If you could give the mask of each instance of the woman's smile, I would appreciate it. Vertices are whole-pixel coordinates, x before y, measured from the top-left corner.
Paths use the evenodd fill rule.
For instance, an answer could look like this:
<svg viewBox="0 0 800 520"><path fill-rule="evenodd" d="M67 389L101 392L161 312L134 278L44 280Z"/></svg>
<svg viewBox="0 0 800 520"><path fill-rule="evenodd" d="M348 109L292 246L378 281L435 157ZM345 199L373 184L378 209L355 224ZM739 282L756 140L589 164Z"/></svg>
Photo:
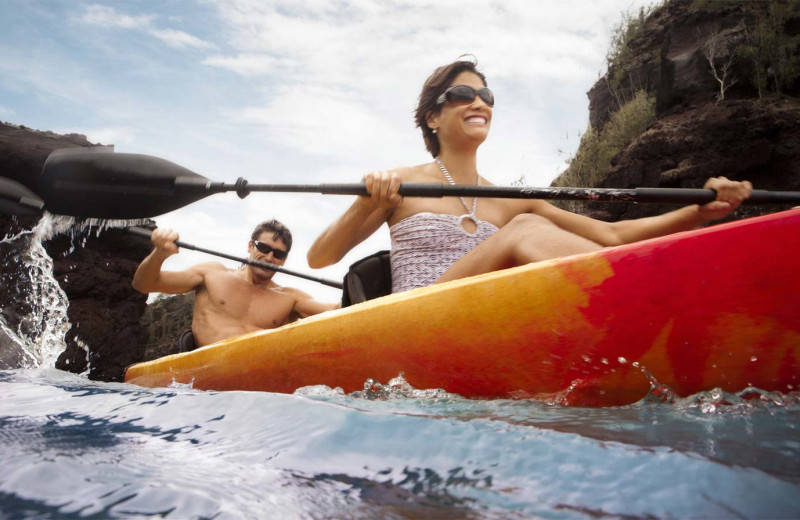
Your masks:
<svg viewBox="0 0 800 520"><path fill-rule="evenodd" d="M483 115L472 115L465 118L465 122L470 125L486 125L488 122L488 118Z"/></svg>

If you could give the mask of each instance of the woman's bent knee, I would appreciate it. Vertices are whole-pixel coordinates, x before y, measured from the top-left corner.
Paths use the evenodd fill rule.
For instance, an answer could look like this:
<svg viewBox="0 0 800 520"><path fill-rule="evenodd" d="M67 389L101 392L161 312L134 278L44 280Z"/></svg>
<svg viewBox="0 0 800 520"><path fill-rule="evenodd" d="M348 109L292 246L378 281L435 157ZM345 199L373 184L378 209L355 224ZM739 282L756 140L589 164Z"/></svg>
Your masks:
<svg viewBox="0 0 800 520"><path fill-rule="evenodd" d="M585 238L563 229L544 217L533 214L522 214L514 217L503 229L503 240L506 247L502 248L507 258L507 262L512 265L520 265L600 249L601 247Z"/></svg>
<svg viewBox="0 0 800 520"><path fill-rule="evenodd" d="M535 235L537 230L546 229L551 229L557 226L547 218L538 215L526 213L514 216L502 229L507 233L516 235L519 234L530 236Z"/></svg>

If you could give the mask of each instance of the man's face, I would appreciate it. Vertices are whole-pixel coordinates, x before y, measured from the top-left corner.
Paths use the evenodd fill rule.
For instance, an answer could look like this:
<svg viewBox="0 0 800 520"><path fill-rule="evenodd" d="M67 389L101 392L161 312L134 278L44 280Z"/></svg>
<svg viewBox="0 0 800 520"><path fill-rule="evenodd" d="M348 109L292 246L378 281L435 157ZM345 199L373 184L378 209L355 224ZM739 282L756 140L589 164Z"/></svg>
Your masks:
<svg viewBox="0 0 800 520"><path fill-rule="evenodd" d="M284 264L286 260L286 245L281 238L273 239L274 232L266 231L261 233L257 239L249 242L248 251L251 258L258 261L266 262L280 266ZM275 273L274 271L253 266L250 266L259 278L269 280Z"/></svg>

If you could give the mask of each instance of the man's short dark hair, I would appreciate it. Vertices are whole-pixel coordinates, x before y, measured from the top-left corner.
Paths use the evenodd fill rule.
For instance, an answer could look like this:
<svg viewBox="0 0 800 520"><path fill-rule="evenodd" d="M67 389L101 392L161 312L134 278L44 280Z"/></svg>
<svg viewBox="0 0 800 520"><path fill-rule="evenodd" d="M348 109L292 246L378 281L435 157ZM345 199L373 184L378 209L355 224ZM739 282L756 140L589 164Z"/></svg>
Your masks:
<svg viewBox="0 0 800 520"><path fill-rule="evenodd" d="M280 222L274 219L273 219L258 223L251 236L251 240L256 241L263 232L273 232L273 240L281 239L286 246L287 253L291 250L292 244L292 235L288 228Z"/></svg>

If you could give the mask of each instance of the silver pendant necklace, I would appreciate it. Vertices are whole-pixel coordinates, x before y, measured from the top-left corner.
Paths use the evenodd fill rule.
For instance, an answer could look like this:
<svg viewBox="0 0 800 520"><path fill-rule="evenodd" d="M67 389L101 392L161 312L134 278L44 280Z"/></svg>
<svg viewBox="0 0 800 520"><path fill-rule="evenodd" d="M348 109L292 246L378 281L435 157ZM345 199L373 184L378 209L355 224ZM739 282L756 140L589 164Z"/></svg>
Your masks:
<svg viewBox="0 0 800 520"><path fill-rule="evenodd" d="M468 213L460 216L459 218L461 222L467 217L477 225L478 221L476 215L476 211L478 198L476 195L473 199L472 209L469 207L463 197L459 197L465 209ZM444 176L451 186L455 186L455 183L448 171L438 157L435 160ZM476 186L480 186L480 175L477 175Z"/></svg>

